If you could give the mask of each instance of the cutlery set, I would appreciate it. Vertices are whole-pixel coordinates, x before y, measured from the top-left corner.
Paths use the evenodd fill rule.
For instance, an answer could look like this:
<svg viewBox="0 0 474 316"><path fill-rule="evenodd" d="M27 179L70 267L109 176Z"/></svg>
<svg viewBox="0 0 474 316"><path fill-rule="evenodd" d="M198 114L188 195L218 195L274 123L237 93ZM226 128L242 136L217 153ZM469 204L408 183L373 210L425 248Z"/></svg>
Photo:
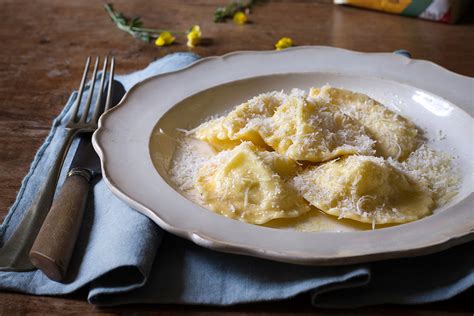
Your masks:
<svg viewBox="0 0 474 316"><path fill-rule="evenodd" d="M98 73L100 58L96 58L93 68L89 89L85 88L91 61L91 57L87 59L76 100L71 110L70 118L65 127L67 131L66 135L57 154L56 160L50 169L31 206L25 213L22 220L12 235L0 249L0 271L27 271L37 268L41 270L52 280L61 281L65 279L69 262L72 255L84 214L91 180L101 174L99 158L92 147L91 138L92 133L97 129L100 115L118 103L125 92L123 86L114 79L115 59L106 57L103 62L102 73L94 104L91 108L95 85ZM79 143L63 185L55 196L56 189L63 164L72 142L75 138L79 138ZM89 91L84 105L81 104L87 89Z"/></svg>

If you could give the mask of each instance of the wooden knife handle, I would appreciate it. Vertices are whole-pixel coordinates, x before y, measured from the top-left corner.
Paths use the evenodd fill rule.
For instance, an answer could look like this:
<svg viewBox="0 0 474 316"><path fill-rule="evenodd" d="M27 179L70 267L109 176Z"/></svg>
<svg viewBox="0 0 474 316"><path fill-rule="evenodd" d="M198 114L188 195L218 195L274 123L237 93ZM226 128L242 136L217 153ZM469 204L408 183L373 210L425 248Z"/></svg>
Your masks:
<svg viewBox="0 0 474 316"><path fill-rule="evenodd" d="M81 168L75 168L70 170L67 177L44 222L29 253L30 260L34 266L41 270L51 279L57 281L61 281L65 278L68 265L73 252L82 221L87 200L89 185L92 175L89 170Z"/></svg>

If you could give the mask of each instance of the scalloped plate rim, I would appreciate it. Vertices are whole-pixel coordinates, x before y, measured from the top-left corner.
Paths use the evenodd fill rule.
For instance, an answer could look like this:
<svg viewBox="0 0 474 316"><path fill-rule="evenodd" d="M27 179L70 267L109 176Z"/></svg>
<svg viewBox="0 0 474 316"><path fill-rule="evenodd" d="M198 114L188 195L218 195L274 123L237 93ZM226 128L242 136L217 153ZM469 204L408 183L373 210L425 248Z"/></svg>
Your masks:
<svg viewBox="0 0 474 316"><path fill-rule="evenodd" d="M154 207L148 207L128 195L125 191L120 188L120 184L115 183L107 167L107 157L100 139L103 127L108 117L125 106L131 94L144 84L159 78L163 78L192 70L196 65L216 61L224 61L235 56L258 54L289 54L294 51L303 50L333 50L356 55L370 56L376 56L390 59L394 62L405 64L421 64L425 67L432 67L448 76L453 76L460 80L473 80L469 77L457 74L429 61L408 59L402 56L397 56L391 53L362 53L338 48L315 46L305 46L289 49L283 52L267 51L246 51L234 52L221 56L215 56L200 59L181 69L148 78L138 83L127 92L120 104L102 116L99 123L99 129L94 133L93 140L94 147L101 158L103 176L109 188L125 202L153 220L164 229L178 235L189 239L198 244L209 248L227 252L246 254L281 261L304 264L334 264L363 262L396 257L430 253L444 249L466 241L474 239L474 227L455 236L445 236L422 247L405 249L401 249L394 251L370 253L362 253L358 255L342 255L325 257L306 253L293 253L289 251L277 251L233 243L210 236L203 231L182 229L178 225L174 225L167 222L158 214L151 209ZM473 199L473 193L460 202ZM459 105L453 102L456 107ZM459 108L464 111L463 107Z"/></svg>

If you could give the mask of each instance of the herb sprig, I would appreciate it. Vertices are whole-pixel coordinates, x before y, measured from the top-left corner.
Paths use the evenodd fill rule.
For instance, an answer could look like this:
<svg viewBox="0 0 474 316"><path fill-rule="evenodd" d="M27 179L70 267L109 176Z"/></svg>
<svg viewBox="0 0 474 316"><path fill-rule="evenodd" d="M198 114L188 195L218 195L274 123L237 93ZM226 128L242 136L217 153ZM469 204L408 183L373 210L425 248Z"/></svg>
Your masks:
<svg viewBox="0 0 474 316"><path fill-rule="evenodd" d="M168 31L169 30L146 28L143 27L143 23L140 17L135 17L131 18L126 16L120 12L114 10L113 5L107 3L103 5L105 9L108 13L112 20L120 30L124 31L136 38L146 42L149 42L159 37L161 33ZM173 33L180 33L185 34L185 32L177 32L173 31Z"/></svg>
<svg viewBox="0 0 474 316"><path fill-rule="evenodd" d="M234 0L228 5L223 7L219 7L215 10L214 15L214 19L213 19L215 23L220 23L224 22L228 19L233 18L234 14L238 12L246 12L250 11L251 7L256 4L259 0L250 0L245 2L241 0Z"/></svg>

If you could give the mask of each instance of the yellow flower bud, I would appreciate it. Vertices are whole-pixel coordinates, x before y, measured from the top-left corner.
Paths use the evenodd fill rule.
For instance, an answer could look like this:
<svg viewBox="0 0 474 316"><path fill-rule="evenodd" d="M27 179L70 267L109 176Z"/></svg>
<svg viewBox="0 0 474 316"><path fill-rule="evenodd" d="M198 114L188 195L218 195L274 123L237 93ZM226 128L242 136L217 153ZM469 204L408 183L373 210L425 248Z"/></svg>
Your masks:
<svg viewBox="0 0 474 316"><path fill-rule="evenodd" d="M293 46L293 42L291 38L286 37L282 37L275 45L275 47L278 51L279 50L283 49Z"/></svg>
<svg viewBox="0 0 474 316"><path fill-rule="evenodd" d="M243 12L239 11L240 12L236 12L233 17L233 20L235 24L241 25L245 24L248 20L248 19L247 15Z"/></svg>
<svg viewBox="0 0 474 316"><path fill-rule="evenodd" d="M188 38L187 45L187 46L192 48L194 47L200 42L202 35L200 27L198 25L194 25L189 31L187 35L187 40Z"/></svg>
<svg viewBox="0 0 474 316"><path fill-rule="evenodd" d="M166 32L162 32L156 40L155 43L155 45L160 46L166 46L171 44L175 41L175 37L169 32L165 31Z"/></svg>

